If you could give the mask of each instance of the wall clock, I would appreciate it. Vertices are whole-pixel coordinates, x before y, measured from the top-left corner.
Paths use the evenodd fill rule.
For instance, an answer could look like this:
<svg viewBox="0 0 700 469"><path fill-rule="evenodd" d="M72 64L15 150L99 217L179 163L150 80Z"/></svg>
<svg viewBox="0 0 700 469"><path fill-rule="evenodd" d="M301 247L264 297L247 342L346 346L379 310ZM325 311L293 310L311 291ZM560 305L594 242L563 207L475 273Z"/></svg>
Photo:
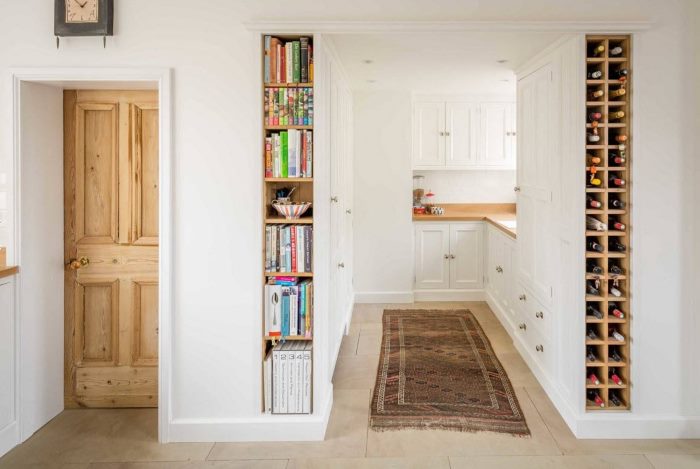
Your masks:
<svg viewBox="0 0 700 469"><path fill-rule="evenodd" d="M106 44L106 36L113 36L114 0L55 0L54 33L57 39L57 48L59 44L59 37L74 36L103 36L103 44Z"/></svg>

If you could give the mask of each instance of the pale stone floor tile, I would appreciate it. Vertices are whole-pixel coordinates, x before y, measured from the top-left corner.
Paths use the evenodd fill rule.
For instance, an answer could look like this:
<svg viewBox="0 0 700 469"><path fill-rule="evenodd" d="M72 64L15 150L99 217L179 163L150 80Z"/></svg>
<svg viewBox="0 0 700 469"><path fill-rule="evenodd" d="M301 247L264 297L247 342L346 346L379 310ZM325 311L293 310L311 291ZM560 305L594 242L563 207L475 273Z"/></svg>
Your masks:
<svg viewBox="0 0 700 469"><path fill-rule="evenodd" d="M178 462L160 462L138 463L91 463L87 469L286 469L288 462L287 458L279 460L249 460L227 461L200 461Z"/></svg>
<svg viewBox="0 0 700 469"><path fill-rule="evenodd" d="M364 390L336 390L334 394L334 401L325 440L316 442L278 442L256 443L216 443L207 460L266 459L280 459L314 457L323 458L363 457L365 456L369 406L369 389Z"/></svg>
<svg viewBox="0 0 700 469"><path fill-rule="evenodd" d="M379 356L380 352L381 345L382 339L382 334L373 332L365 331L367 332L360 332L359 340L357 348L357 355L374 355Z"/></svg>
<svg viewBox="0 0 700 469"><path fill-rule="evenodd" d="M488 432L463 432L432 430L405 430L376 432L372 430L368 432L367 457L404 457L429 455L434 456L457 456L519 454L528 455L562 455L546 426L523 388L515 388L516 394L531 433L531 437L518 437L507 434Z"/></svg>
<svg viewBox="0 0 700 469"><path fill-rule="evenodd" d="M648 454L647 457L655 469L665 469L669 468L678 469L696 469L700 468L700 455L696 454L677 455L657 454Z"/></svg>
<svg viewBox="0 0 700 469"><path fill-rule="evenodd" d="M174 443L166 445L159 444L157 440L157 409L76 409L64 411L42 428L23 444L12 450L0 460L0 468L15 467L20 463L49 463L54 464L74 462L119 462L204 460L212 447L213 443Z"/></svg>
<svg viewBox="0 0 700 469"><path fill-rule="evenodd" d="M537 380L518 352L514 351L506 352L502 352L496 351L496 355L507 374L513 386L518 387L538 386L539 384Z"/></svg>
<svg viewBox="0 0 700 469"><path fill-rule="evenodd" d="M576 469L655 469L643 455L600 455L598 456L491 456L465 457L450 457L451 469Z"/></svg>
<svg viewBox="0 0 700 469"><path fill-rule="evenodd" d="M352 322L349 328L349 335L358 335L363 332L370 332L380 334L382 333L382 326L381 322L367 323Z"/></svg>
<svg viewBox="0 0 700 469"><path fill-rule="evenodd" d="M412 458L362 458L332 459L291 459L286 469L429 469L450 469L449 461L447 457L416 457Z"/></svg>
<svg viewBox="0 0 700 469"><path fill-rule="evenodd" d="M333 378L333 384L335 389L370 389L374 387L379 359L379 355L357 355L355 356L348 356L340 357L337 362Z"/></svg>
<svg viewBox="0 0 700 469"><path fill-rule="evenodd" d="M357 350L359 338L359 333L354 334L350 334L343 337L341 344L339 353L339 357L349 356L353 356L357 354Z"/></svg>

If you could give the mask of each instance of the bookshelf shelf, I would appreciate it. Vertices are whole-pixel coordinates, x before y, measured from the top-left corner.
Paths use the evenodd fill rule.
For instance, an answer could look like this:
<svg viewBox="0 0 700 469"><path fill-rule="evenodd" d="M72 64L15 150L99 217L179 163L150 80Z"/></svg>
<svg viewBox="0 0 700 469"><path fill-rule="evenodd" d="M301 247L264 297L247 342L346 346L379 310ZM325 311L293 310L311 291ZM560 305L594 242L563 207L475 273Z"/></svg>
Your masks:
<svg viewBox="0 0 700 469"><path fill-rule="evenodd" d="M313 37L291 34L261 36L261 50L263 55L261 108L263 137L261 162L262 190L263 281L262 340L262 412L274 415L313 414L314 350L313 346L314 308L314 272L293 272L297 270L313 270L315 256L313 240L314 219L310 208L301 218L288 219L281 216L272 208L272 202L288 198L291 203L314 202L314 122Z"/></svg>
<svg viewBox="0 0 700 469"><path fill-rule="evenodd" d="M630 206L631 162L631 100L630 69L631 36L588 35L586 39L586 82L589 92L604 91L599 101L586 101L586 132L593 132L596 127L601 140L594 145L585 145L586 161L586 176L597 173L603 181L602 187L585 188L587 197L592 197L601 204L600 208L585 208L584 214L610 226L611 220L618 221L626 226L625 230L596 231L586 230L584 234L586 240L594 240L604 247L603 253L586 251L584 255L587 266L583 282L597 288L599 295L585 295L586 310L584 314L585 330L593 329L600 340L585 339L586 369L585 388L586 392L585 407L589 412L630 410L631 404L629 367L631 314L629 297L631 274L628 254L631 250L630 220L628 210ZM625 158L622 166L606 166L612 153ZM624 188L610 187L609 177L618 177L625 180ZM587 374L592 368L600 381L600 385L593 385ZM602 313L601 320L587 313L590 305ZM588 72L602 71L601 79L593 80L587 79ZM591 122L590 117L593 112L603 115L596 124ZM615 240L625 245L623 251L612 250ZM598 157L603 164L591 169L592 157ZM625 94L610 98L610 92L625 88ZM621 377L623 385L616 385L610 377L616 374ZM622 47L622 55L610 56L611 49ZM594 274L588 270L592 263L604 273ZM624 274L618 275L609 272L612 266L619 267ZM612 314L614 307L625 313L622 319ZM610 119L611 113L624 111L621 118ZM613 201L625 203L622 208L611 208ZM604 51L595 57L589 56L601 46ZM613 337L613 331L620 333L625 340L618 340ZM611 294L612 287L618 288L621 297ZM591 352L595 361L588 361Z"/></svg>

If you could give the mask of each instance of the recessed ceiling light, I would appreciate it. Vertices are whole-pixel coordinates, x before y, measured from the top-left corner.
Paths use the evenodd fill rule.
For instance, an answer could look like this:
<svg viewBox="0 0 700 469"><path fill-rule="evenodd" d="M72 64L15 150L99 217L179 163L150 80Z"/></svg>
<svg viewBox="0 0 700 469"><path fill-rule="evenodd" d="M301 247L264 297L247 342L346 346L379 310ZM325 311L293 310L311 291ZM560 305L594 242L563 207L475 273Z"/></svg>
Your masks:
<svg viewBox="0 0 700 469"><path fill-rule="evenodd" d="M503 64L508 62L508 60L506 59L500 59L496 61L498 62L496 63Z"/></svg>
<svg viewBox="0 0 700 469"><path fill-rule="evenodd" d="M508 82L511 80L507 79L502 79L499 81L504 82Z"/></svg>
<svg viewBox="0 0 700 469"><path fill-rule="evenodd" d="M367 82L370 83L374 83L377 81L374 79L368 79Z"/></svg>
<svg viewBox="0 0 700 469"><path fill-rule="evenodd" d="M372 64L374 61L370 59L364 59L361 61L365 64Z"/></svg>

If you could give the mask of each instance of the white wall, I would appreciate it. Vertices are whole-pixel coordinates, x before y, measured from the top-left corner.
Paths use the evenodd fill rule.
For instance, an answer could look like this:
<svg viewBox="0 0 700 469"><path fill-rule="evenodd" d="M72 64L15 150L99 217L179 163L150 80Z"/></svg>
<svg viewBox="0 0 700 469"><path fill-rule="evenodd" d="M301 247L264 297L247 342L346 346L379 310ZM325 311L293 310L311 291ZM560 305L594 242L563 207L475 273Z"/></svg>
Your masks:
<svg viewBox="0 0 700 469"><path fill-rule="evenodd" d="M64 325L63 307L64 303L63 162L63 94L60 88L24 82L21 86L21 100L20 145L23 157L20 166L22 203L20 224L21 240L19 289L21 336L20 366L21 388L21 423L22 439L27 438L63 409Z"/></svg>
<svg viewBox="0 0 700 469"><path fill-rule="evenodd" d="M382 301L409 301L412 295L413 275L413 249L411 207L412 187L411 170L411 97L409 92L378 91L374 92L354 91L355 160L354 171L355 188L354 255L355 287L357 301L373 302L381 295Z"/></svg>
<svg viewBox="0 0 700 469"><path fill-rule="evenodd" d="M424 189L432 191L435 195L434 199L436 203L515 203L516 198L513 188L516 184L516 172L512 170L499 170L497 171L414 171L414 175L421 175L425 176L423 184Z"/></svg>

